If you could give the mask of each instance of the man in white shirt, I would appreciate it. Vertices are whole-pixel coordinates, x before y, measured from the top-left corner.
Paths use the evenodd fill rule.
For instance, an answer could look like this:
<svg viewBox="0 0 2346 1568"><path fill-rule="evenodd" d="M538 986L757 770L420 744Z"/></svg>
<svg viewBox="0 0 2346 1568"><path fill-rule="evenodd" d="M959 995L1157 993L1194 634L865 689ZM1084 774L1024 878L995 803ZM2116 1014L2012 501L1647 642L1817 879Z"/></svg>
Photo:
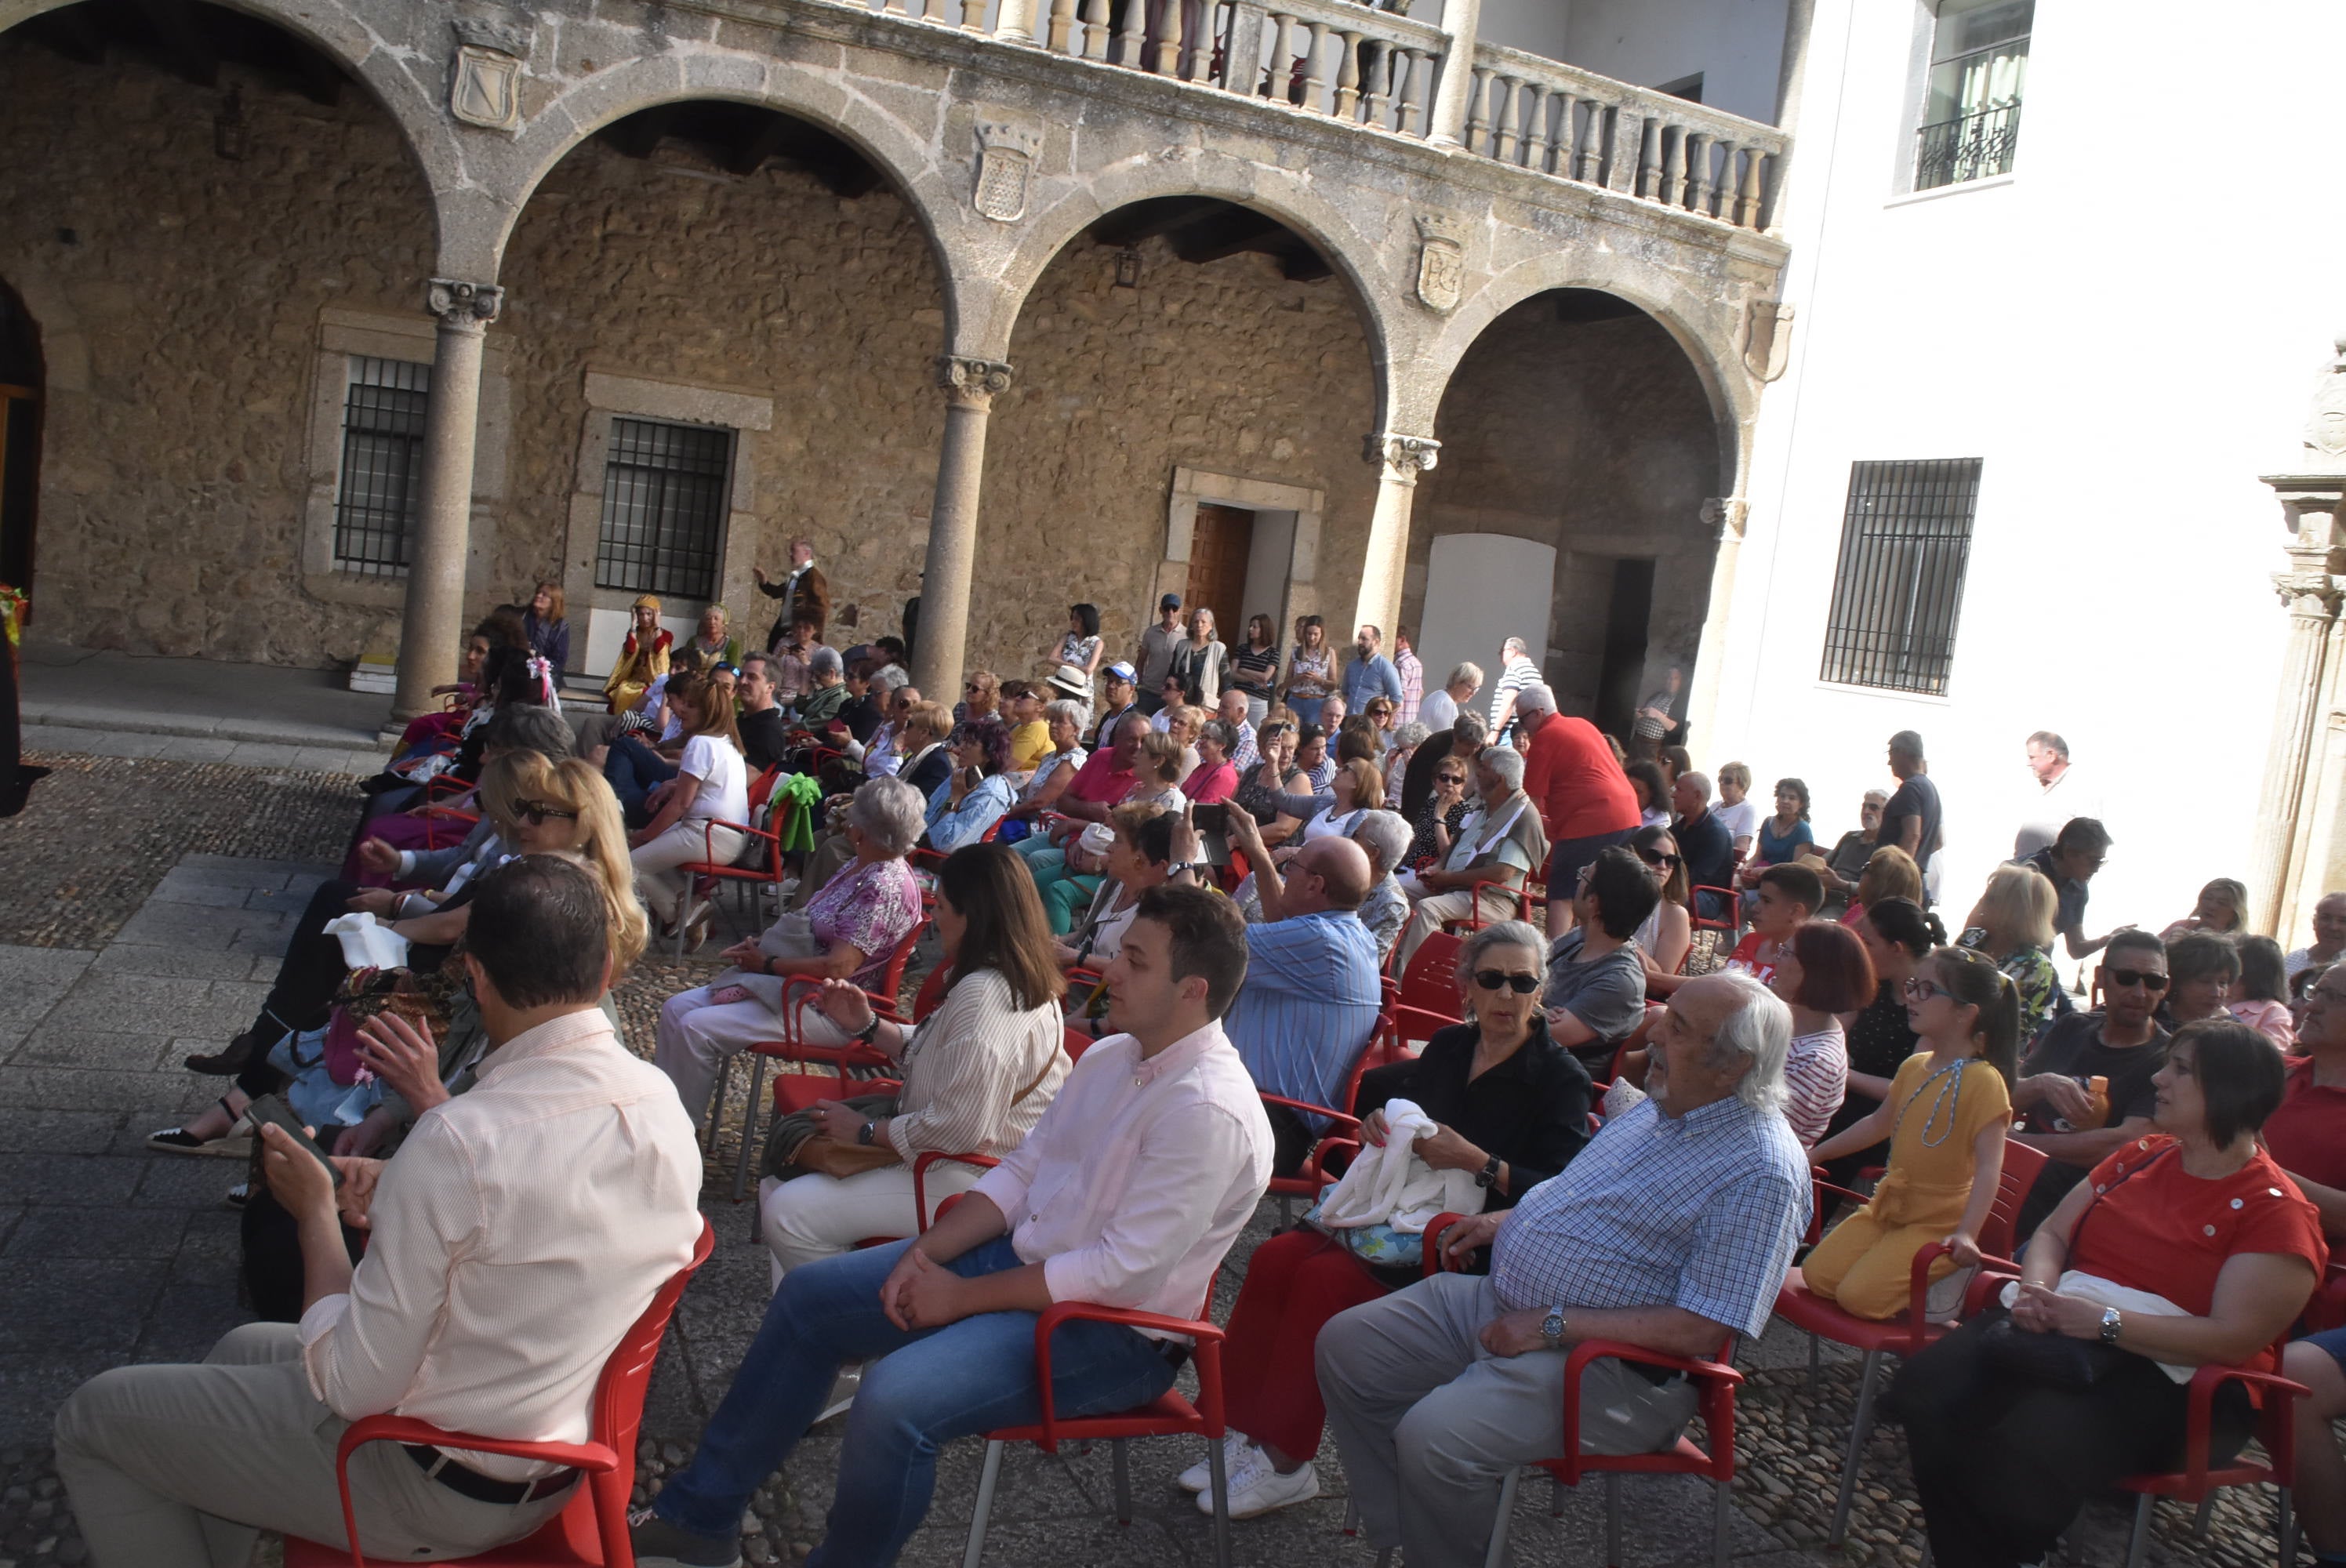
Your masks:
<svg viewBox="0 0 2346 1568"><path fill-rule="evenodd" d="M531 855L490 872L477 892L465 961L490 1046L471 1091L425 1113L394 1160L336 1159L343 1186L277 1127L264 1128L264 1170L275 1197L298 1220L306 1284L301 1324L250 1323L226 1335L202 1365L118 1367L82 1385L56 1417L56 1463L97 1568L220 1568L246 1562L261 1528L339 1545L345 1540L334 1463L344 1424L389 1411L483 1438L576 1443L588 1440L592 1397L607 1357L660 1287L688 1261L702 1224L696 1207L703 1166L693 1130L665 1076L625 1050L597 1004L611 971L604 892L589 872L566 859ZM360 1448L348 1467L362 1552L385 1561L462 1558L528 1535L566 1505L579 1474L531 1461L387 1441ZM370 1229L372 1245L353 1269L340 1220Z"/></svg>
<svg viewBox="0 0 2346 1568"><path fill-rule="evenodd" d="M2042 729L2027 738L2026 762L2038 789L2016 833L2013 859L2022 860L2052 845L2063 826L2073 818L2104 818L2101 796L2071 763L2067 741L2055 732Z"/></svg>
<svg viewBox="0 0 2346 1568"><path fill-rule="evenodd" d="M1438 734L1452 728L1459 712L1473 700L1483 684L1484 674L1481 667L1470 662L1462 662L1452 670L1443 688L1425 697L1416 717L1426 724L1430 734Z"/></svg>
<svg viewBox="0 0 2346 1568"><path fill-rule="evenodd" d="M894 1562L931 1502L936 1447L954 1438L1041 1419L1033 1337L1038 1315L1055 1303L1078 1300L1191 1319L1201 1313L1213 1275L1268 1186L1273 1140L1253 1084L1219 1024L1246 970L1245 929L1227 899L1198 887L1162 885L1147 891L1107 976L1117 1033L1088 1049L1028 1138L919 1238L811 1263L787 1274L692 1461L672 1477L634 1532L638 1568L730 1568L740 1562L739 1522L749 1501L818 1417L843 1362L866 1361L846 1430L828 1535L807 1561L815 1568L876 1568ZM1172 1385L1187 1343L1119 1325L1078 1318L1054 1335L1054 1408L1063 1417L1118 1411L1152 1401Z"/></svg>

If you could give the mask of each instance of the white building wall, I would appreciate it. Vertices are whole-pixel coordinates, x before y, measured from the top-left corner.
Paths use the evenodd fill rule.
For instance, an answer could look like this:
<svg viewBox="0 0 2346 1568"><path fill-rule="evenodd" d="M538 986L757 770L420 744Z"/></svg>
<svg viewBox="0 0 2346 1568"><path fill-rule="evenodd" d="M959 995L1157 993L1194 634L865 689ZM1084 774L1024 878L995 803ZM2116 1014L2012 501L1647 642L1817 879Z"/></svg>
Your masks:
<svg viewBox="0 0 2346 1568"><path fill-rule="evenodd" d="M2268 578L2280 565L2281 514L2258 475L2293 467L2307 395L2346 319L2346 205L2331 199L2319 150L2334 137L2334 65L2346 55L2346 9L2331 0L2271 0L2218 28L2176 1L2038 0L2015 171L2008 178L1900 198L1915 128L1911 63L1923 12L1878 0L1818 0L1784 224L1795 249L1785 297L1798 311L1790 369L1765 396L1717 718L1694 745L1698 765L1747 759L1764 790L1777 775L1801 774L1816 792L1821 840L1852 826L1861 790L1887 781L1882 742L1902 727L1923 733L1948 809L1945 902L1959 919L2010 840L2026 801L2024 738L2041 727L2061 731L2106 789L2116 848L2096 887L2087 925L2162 924L2188 911L2202 881L2246 871L2284 622ZM1949 692L1943 700L1825 687L1817 678L1851 461L1977 456L1985 462Z"/></svg>

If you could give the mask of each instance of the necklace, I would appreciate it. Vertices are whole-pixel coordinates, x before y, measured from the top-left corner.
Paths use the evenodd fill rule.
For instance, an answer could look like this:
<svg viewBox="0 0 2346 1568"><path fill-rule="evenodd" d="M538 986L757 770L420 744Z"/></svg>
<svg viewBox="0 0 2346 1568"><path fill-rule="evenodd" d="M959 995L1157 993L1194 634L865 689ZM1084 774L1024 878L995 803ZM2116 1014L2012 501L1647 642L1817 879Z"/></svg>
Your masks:
<svg viewBox="0 0 2346 1568"><path fill-rule="evenodd" d="M1921 1144L1927 1149L1942 1145L1955 1129L1962 1072L1971 1058L1959 1058L1933 1071L1912 1093L1900 1109L1898 1123L1902 1125L1906 1112L1919 1097L1935 1083L1941 1085L1926 1114L1920 1134ZM1946 1124L1934 1138L1930 1132L1943 1106L1946 1109Z"/></svg>

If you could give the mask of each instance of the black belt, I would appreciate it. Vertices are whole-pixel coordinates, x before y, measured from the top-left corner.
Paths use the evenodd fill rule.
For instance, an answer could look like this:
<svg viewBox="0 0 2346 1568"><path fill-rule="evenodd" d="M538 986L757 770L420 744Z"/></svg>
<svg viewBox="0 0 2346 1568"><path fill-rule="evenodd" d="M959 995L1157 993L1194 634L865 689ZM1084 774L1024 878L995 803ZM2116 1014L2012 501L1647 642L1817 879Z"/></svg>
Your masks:
<svg viewBox="0 0 2346 1568"><path fill-rule="evenodd" d="M527 1482L497 1480L473 1470L434 1446L402 1444L403 1451L433 1481L471 1500L504 1506L515 1506L549 1495L575 1483L583 1472L571 1467Z"/></svg>
<svg viewBox="0 0 2346 1568"><path fill-rule="evenodd" d="M1683 1380L1685 1376L1683 1372L1638 1361L1623 1359L1620 1364L1657 1387L1663 1387Z"/></svg>
<svg viewBox="0 0 2346 1568"><path fill-rule="evenodd" d="M1185 1343L1169 1339L1158 1339L1154 1341L1157 1349L1177 1374L1186 1366L1192 1354L1192 1348Z"/></svg>

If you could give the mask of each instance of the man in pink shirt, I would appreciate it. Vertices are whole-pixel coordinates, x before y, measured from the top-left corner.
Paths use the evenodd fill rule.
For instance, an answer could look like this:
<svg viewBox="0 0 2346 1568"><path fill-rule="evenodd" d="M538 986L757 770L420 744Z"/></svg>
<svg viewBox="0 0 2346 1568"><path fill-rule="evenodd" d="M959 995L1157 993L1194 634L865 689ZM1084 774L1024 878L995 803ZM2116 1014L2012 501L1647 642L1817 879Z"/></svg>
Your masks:
<svg viewBox="0 0 2346 1568"><path fill-rule="evenodd" d="M1112 1023L1124 1030L1088 1049L1026 1140L919 1238L821 1260L787 1274L692 1461L670 1480L633 1534L639 1568L732 1568L740 1562L739 1522L750 1498L819 1416L843 1363L867 1362L847 1425L829 1532L807 1561L811 1568L886 1568L922 1522L931 1500L938 1447L954 1438L1042 1418L1033 1335L1038 1314L1057 1301L1086 1301L1188 1319L1201 1315L1213 1275L1267 1188L1273 1138L1251 1078L1218 1023L1245 974L1246 931L1229 901L1201 888L1165 885L1148 891L1107 973ZM1053 1402L1062 1417L1111 1412L1148 1403L1169 1389L1188 1351L1183 1339L1081 1319L1060 1326L1053 1339Z"/></svg>

